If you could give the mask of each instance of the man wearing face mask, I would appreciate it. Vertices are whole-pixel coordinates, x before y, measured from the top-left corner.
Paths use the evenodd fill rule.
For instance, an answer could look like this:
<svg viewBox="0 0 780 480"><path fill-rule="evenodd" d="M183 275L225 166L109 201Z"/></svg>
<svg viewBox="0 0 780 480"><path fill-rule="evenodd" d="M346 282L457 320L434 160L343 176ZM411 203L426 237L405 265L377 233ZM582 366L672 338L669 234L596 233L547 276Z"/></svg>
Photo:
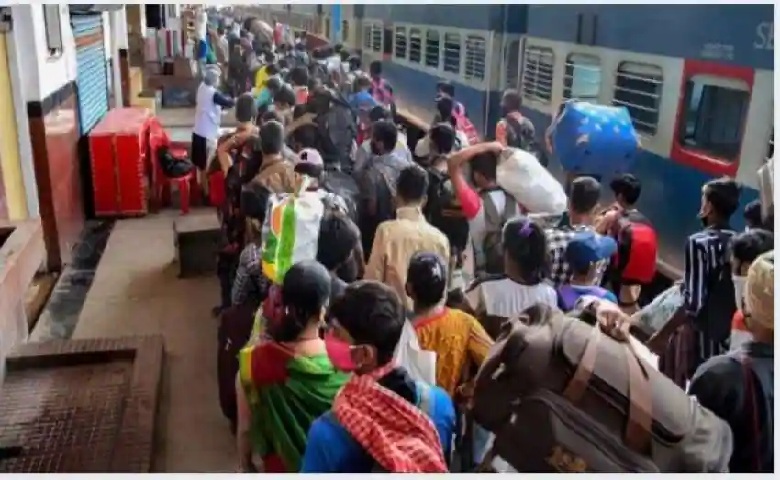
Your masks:
<svg viewBox="0 0 780 480"><path fill-rule="evenodd" d="M405 322L405 309L394 290L378 282L360 281L349 286L330 310L331 326L324 343L329 357L336 369L354 373L335 399L331 410L313 422L308 434L301 473L360 473L378 471L393 473L446 473L455 425L455 413L451 399L441 388L412 380L405 368L396 365L393 359Z"/></svg>
<svg viewBox="0 0 780 480"><path fill-rule="evenodd" d="M729 260L729 247L734 233L728 222L738 208L741 188L737 182L728 177L709 181L702 189L702 199L699 217L705 229L688 237L685 248L685 272L682 286L683 304L666 324L648 341L648 346L660 356L659 369L683 388L697 367L709 358L727 352L732 319L737 307L734 296L734 287ZM693 351L693 355L679 355L683 351Z"/></svg>

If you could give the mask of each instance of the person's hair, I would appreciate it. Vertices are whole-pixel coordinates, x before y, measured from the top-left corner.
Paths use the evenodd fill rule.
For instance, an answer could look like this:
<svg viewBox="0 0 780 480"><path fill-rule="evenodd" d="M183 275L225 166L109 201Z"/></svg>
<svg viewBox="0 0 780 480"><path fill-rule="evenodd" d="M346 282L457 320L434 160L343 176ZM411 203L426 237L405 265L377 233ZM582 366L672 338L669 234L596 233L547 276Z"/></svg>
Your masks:
<svg viewBox="0 0 780 480"><path fill-rule="evenodd" d="M269 110L262 114L260 119L262 124L266 123L270 121L275 121L283 124L283 120L277 111Z"/></svg>
<svg viewBox="0 0 780 480"><path fill-rule="evenodd" d="M292 134L292 142L296 147L301 149L306 148L312 148L317 149L319 145L319 131L317 125L303 125L297 128Z"/></svg>
<svg viewBox="0 0 780 480"><path fill-rule="evenodd" d="M296 50L301 51L305 51L306 49L306 45L303 43L299 43L294 46L295 51Z"/></svg>
<svg viewBox="0 0 780 480"><path fill-rule="evenodd" d="M507 89L504 93L503 97L505 106L511 111L519 111L522 105L522 101L520 93L515 89Z"/></svg>
<svg viewBox="0 0 780 480"><path fill-rule="evenodd" d="M281 291L282 302L285 308L284 317L278 321L269 321L267 328L269 334L276 342L289 342L295 340L311 322L315 320L322 310L329 303L331 279L329 273L325 267L315 260L304 260L293 265L285 275Z"/></svg>
<svg viewBox="0 0 780 480"><path fill-rule="evenodd" d="M591 213L598 203L600 198L600 184L595 178L588 176L583 176L575 179L571 182L569 194L569 204L572 211L578 214L587 214Z"/></svg>
<svg viewBox="0 0 780 480"><path fill-rule="evenodd" d="M525 217L518 217L508 221L505 225L502 234L505 253L516 266L521 279L525 283L533 285L540 283L548 276L550 265L546 234L540 225Z"/></svg>
<svg viewBox="0 0 780 480"><path fill-rule="evenodd" d="M610 187L616 197L622 196L624 201L631 205L636 204L641 194L641 182L632 174L627 173L617 177L610 182Z"/></svg>
<svg viewBox="0 0 780 480"><path fill-rule="evenodd" d="M341 53L343 50L344 52L344 47L343 44L339 43L338 43L333 47L333 52L336 53Z"/></svg>
<svg viewBox="0 0 780 480"><path fill-rule="evenodd" d="M764 221L762 217L761 203L760 200L754 200L749 202L744 209L743 216L745 220L748 227L752 228L756 228L764 226Z"/></svg>
<svg viewBox="0 0 780 480"><path fill-rule="evenodd" d="M326 267L329 271L333 271L340 267L351 258L353 251L360 240L360 233L355 224L342 212L332 208L326 210L320 224L317 255L317 260Z"/></svg>
<svg viewBox="0 0 780 480"><path fill-rule="evenodd" d="M265 86L270 92L275 93L279 91L282 87L284 83L278 76L271 76L266 82Z"/></svg>
<svg viewBox="0 0 780 480"><path fill-rule="evenodd" d="M339 52L340 61L343 62L347 62L349 59L351 55L349 51L345 49L344 49Z"/></svg>
<svg viewBox="0 0 780 480"><path fill-rule="evenodd" d="M372 124L372 134L371 138L375 141L381 141L383 144L386 151L390 151L394 149L398 138L398 130L396 125L390 120L380 120Z"/></svg>
<svg viewBox="0 0 780 480"><path fill-rule="evenodd" d="M262 223L264 221L270 192L262 185L254 181L250 181L242 187L240 199L240 210L246 217L258 220Z"/></svg>
<svg viewBox="0 0 780 480"><path fill-rule="evenodd" d="M377 350L377 363L381 366L392 360L406 320L404 306L397 294L392 288L380 282L363 280L350 284L345 290L344 294L335 301L330 310L331 315L347 332L357 345L371 345Z"/></svg>
<svg viewBox="0 0 780 480"><path fill-rule="evenodd" d="M352 71L360 69L362 65L362 61L361 58L355 55L351 55L353 56L350 56L348 61L351 72Z"/></svg>
<svg viewBox="0 0 780 480"><path fill-rule="evenodd" d="M260 126L260 150L263 155L277 155L282 152L284 145L284 128L281 122L274 121L270 121Z"/></svg>
<svg viewBox="0 0 780 480"><path fill-rule="evenodd" d="M353 82L352 88L354 92L358 92L363 89L370 88L372 84L371 85L371 80L368 76L364 75L357 75Z"/></svg>
<svg viewBox="0 0 780 480"><path fill-rule="evenodd" d="M427 252L416 252L410 260L407 272L407 283L414 298L415 308L420 309L426 309L434 306L441 302L444 297L447 285L447 264L438 254Z"/></svg>
<svg viewBox="0 0 780 480"><path fill-rule="evenodd" d="M725 220L729 219L735 212L738 209L741 191L741 185L733 179L726 177L712 180L706 183L704 187L704 197L710 204L718 216Z"/></svg>
<svg viewBox="0 0 780 480"><path fill-rule="evenodd" d="M392 115L390 111L382 105L375 105L369 112L369 119L371 123L377 122L381 120L387 120L392 121Z"/></svg>
<svg viewBox="0 0 780 480"><path fill-rule="evenodd" d="M436 107L440 117L442 121L448 121L455 116L453 115L454 109L454 102L452 98L446 96L439 98L436 102Z"/></svg>
<svg viewBox="0 0 780 480"><path fill-rule="evenodd" d="M436 86L437 90L451 97L455 97L455 88L454 84L448 81L439 81Z"/></svg>
<svg viewBox="0 0 780 480"><path fill-rule="evenodd" d="M291 70L290 75L290 80L294 86L307 86L309 78L308 70L302 66L297 66Z"/></svg>
<svg viewBox="0 0 780 480"><path fill-rule="evenodd" d="M277 66L273 64L269 64L268 66L267 64L267 72L269 76L277 75L278 74L280 70Z"/></svg>
<svg viewBox="0 0 780 480"><path fill-rule="evenodd" d="M306 163L299 163L294 166L294 172L319 180L321 180L324 172L324 165L314 165Z"/></svg>
<svg viewBox="0 0 780 480"><path fill-rule="evenodd" d="M490 152L485 152L474 156L470 162L472 174L479 173L489 181L495 181L497 176L497 158L495 154Z"/></svg>
<svg viewBox="0 0 780 480"><path fill-rule="evenodd" d="M263 53L263 57L266 62L268 63L269 67L273 66L274 56L273 52L269 50L265 50Z"/></svg>
<svg viewBox="0 0 780 480"><path fill-rule="evenodd" d="M380 61L372 61L369 67L369 71L372 76L378 76L382 74L382 62Z"/></svg>
<svg viewBox="0 0 780 480"><path fill-rule="evenodd" d="M456 132L450 123L438 123L431 128L429 134L430 142L440 154L448 154L453 150L456 138Z"/></svg>
<svg viewBox="0 0 780 480"><path fill-rule="evenodd" d="M401 197L404 201L411 202L419 202L423 200L427 194L429 182L427 172L417 165L410 165L402 170L399 174L396 187L397 195Z"/></svg>
<svg viewBox="0 0 780 480"><path fill-rule="evenodd" d="M253 122L257 115L257 107L254 99L250 93L244 93L239 96L236 102L235 111L236 120L241 123Z"/></svg>
<svg viewBox="0 0 780 480"><path fill-rule="evenodd" d="M217 34L221 36L222 35L224 34L225 30L226 29L222 26L218 26L217 29Z"/></svg>
<svg viewBox="0 0 780 480"><path fill-rule="evenodd" d="M295 93L290 85L284 84L279 90L275 95L274 93L273 102L276 104L285 104L291 106L295 105Z"/></svg>
<svg viewBox="0 0 780 480"><path fill-rule="evenodd" d="M731 242L731 250L734 258L743 264L750 264L761 254L774 249L774 236L773 232L757 228L735 235Z"/></svg>
<svg viewBox="0 0 780 480"><path fill-rule="evenodd" d="M289 68L289 65L287 60L285 59L279 59L277 63L277 68L278 66L279 70L284 71Z"/></svg>

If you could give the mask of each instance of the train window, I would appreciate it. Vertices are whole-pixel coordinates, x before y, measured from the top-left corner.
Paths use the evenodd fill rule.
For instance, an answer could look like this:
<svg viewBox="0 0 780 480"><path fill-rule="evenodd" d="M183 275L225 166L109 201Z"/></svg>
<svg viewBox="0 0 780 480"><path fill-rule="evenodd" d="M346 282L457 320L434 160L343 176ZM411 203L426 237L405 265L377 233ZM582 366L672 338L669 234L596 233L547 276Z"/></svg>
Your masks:
<svg viewBox="0 0 780 480"><path fill-rule="evenodd" d="M552 50L548 48L532 47L525 48L522 88L522 96L528 99L546 103L551 102L552 92L552 84L554 61L554 55Z"/></svg>
<svg viewBox="0 0 780 480"><path fill-rule="evenodd" d="M485 66L487 54L486 49L486 43L483 37L475 35L468 35L465 40L465 50L464 77L467 79L484 80L485 76Z"/></svg>
<svg viewBox="0 0 780 480"><path fill-rule="evenodd" d="M750 100L749 87L740 81L720 78L706 75L693 75L686 83L685 88L683 120L677 137L682 145L722 160L733 161L738 158L742 142L743 128Z"/></svg>
<svg viewBox="0 0 780 480"><path fill-rule="evenodd" d="M575 99L594 102L598 101L601 82L601 70L600 61L597 56L572 53L566 58L564 78L564 99Z"/></svg>
<svg viewBox="0 0 780 480"><path fill-rule="evenodd" d="M341 30L341 37L343 42L348 42L349 40L349 23L346 19L342 21Z"/></svg>
<svg viewBox="0 0 780 480"><path fill-rule="evenodd" d="M371 38L372 28L370 24L366 24L363 28L363 48L367 50L371 49Z"/></svg>
<svg viewBox="0 0 780 480"><path fill-rule="evenodd" d="M425 62L426 66L434 68L439 68L440 40L440 36L438 30L428 30L426 34L426 47Z"/></svg>
<svg viewBox="0 0 780 480"><path fill-rule="evenodd" d="M395 57L403 59L406 58L407 46L406 27L399 27L401 26L395 28Z"/></svg>
<svg viewBox="0 0 780 480"><path fill-rule="evenodd" d="M421 30L413 28L409 30L409 61L415 63L421 63L422 47L422 43Z"/></svg>
<svg viewBox="0 0 780 480"><path fill-rule="evenodd" d="M459 34L453 33L446 33L444 36L443 68L443 71L458 74L460 73L461 54L461 39Z"/></svg>
<svg viewBox="0 0 780 480"><path fill-rule="evenodd" d="M518 88L519 72L520 40L514 40L506 45L505 50L505 88Z"/></svg>
<svg viewBox="0 0 780 480"><path fill-rule="evenodd" d="M381 52L383 49L383 34L382 27L377 24L373 24L371 34L371 49L376 52Z"/></svg>
<svg viewBox="0 0 780 480"><path fill-rule="evenodd" d="M622 62L617 69L613 104L626 107L629 111L632 122L636 130L646 134L655 135L658 124L663 82L663 73L660 67L630 62Z"/></svg>

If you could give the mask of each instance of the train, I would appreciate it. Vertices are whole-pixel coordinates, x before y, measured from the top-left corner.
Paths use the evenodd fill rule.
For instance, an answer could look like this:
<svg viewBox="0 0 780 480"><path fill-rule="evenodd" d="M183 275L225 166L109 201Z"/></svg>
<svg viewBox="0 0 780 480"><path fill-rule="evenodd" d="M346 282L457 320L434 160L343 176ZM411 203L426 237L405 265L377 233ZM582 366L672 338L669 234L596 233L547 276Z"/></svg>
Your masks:
<svg viewBox="0 0 780 480"><path fill-rule="evenodd" d="M503 90L517 88L523 99L522 113L533 121L540 139L560 106L568 98L627 107L641 140L641 150L632 172L642 181L643 192L637 207L653 222L659 237L659 271L669 279L681 278L684 266L683 246L687 236L701 228L697 215L701 200L701 187L708 180L722 176L734 177L743 184L742 207L758 197L756 172L774 153L773 57L774 5L438 5L434 4L292 5L263 6L263 14L360 52L365 64L382 59L385 76L395 90L399 110L423 119L432 119L436 83L443 79L454 83L457 97L484 138L493 138ZM554 157L548 168L562 181L564 173ZM733 229L745 228L740 210L732 219ZM612 195L605 186L605 199Z"/></svg>

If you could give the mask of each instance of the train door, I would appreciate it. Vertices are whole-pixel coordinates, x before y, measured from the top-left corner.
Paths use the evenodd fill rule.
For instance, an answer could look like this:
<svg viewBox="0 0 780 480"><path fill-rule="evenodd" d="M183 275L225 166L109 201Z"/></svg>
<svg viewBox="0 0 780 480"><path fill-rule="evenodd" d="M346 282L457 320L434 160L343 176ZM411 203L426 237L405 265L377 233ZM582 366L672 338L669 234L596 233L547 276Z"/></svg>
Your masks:
<svg viewBox="0 0 780 480"><path fill-rule="evenodd" d="M740 163L743 140L746 128L754 81L754 70L749 68L695 60L685 60L674 137L672 144L671 156L673 160L713 176L736 176Z"/></svg>

